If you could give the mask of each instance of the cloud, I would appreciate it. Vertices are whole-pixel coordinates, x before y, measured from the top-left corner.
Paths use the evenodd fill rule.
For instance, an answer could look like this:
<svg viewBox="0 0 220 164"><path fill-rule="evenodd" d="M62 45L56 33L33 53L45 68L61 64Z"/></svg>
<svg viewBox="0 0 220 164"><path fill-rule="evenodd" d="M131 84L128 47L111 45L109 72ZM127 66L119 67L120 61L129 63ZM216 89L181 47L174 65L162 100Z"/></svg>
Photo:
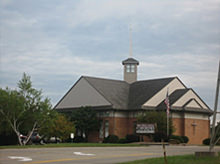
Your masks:
<svg viewBox="0 0 220 164"><path fill-rule="evenodd" d="M216 15L203 15L203 13L207 13L220 10L218 6L220 2L218 0L214 1L203 0L201 1L193 1L189 0L185 1L156 1L150 0L152 1L146 1L142 0L138 1L126 0L110 1L106 0L102 1L95 1L83 0L76 4L74 8L68 15L70 16L66 19L74 26L79 25L89 25L98 21L102 21L107 19L111 20L112 19L127 19L132 22L136 23L135 19L140 22L140 20L148 20L150 23L154 22L151 27L155 30L155 27L159 27L164 24L164 21L176 21L181 22L186 20L183 18L189 18L189 16L196 16L200 15L203 20L208 16L211 19L216 18ZM190 19L184 24L192 23Z"/></svg>
<svg viewBox="0 0 220 164"><path fill-rule="evenodd" d="M129 36L128 27L131 22L133 28L132 32L133 38L133 55L140 61L139 72L139 79L144 79L157 78L171 76L179 76L188 87L193 87L210 105L212 100L211 93L214 89L216 78L216 70L219 58L220 42L220 17L219 13L220 7L220 0L205 0L195 1L191 0L177 1L172 0L164 1L146 1L120 0L116 1L100 0L60 1L56 0L50 1L38 0L40 1L12 1L2 0L0 3L0 33L1 37L0 44L0 85L14 87L24 71L32 76L34 84L38 87L44 89L46 95L52 98L53 103L56 103L76 80L82 75L86 75L117 79L122 79L122 68L121 61L128 57L129 51Z"/></svg>

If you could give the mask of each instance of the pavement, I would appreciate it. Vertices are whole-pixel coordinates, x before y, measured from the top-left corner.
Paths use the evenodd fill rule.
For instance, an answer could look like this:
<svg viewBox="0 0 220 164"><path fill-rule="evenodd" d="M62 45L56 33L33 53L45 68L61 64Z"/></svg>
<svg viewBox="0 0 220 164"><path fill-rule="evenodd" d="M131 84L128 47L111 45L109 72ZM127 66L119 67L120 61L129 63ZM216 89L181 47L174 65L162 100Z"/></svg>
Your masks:
<svg viewBox="0 0 220 164"><path fill-rule="evenodd" d="M152 145L154 146L132 147L90 147L56 148L38 148L16 149L0 149L0 164L21 164L19 163L26 164L112 164L116 163L136 160L148 158L159 157L163 157L163 149L161 145ZM193 154L197 151L208 151L208 146L174 146L168 145L170 146L166 146L167 156L177 155ZM220 152L220 147L215 147L215 151Z"/></svg>

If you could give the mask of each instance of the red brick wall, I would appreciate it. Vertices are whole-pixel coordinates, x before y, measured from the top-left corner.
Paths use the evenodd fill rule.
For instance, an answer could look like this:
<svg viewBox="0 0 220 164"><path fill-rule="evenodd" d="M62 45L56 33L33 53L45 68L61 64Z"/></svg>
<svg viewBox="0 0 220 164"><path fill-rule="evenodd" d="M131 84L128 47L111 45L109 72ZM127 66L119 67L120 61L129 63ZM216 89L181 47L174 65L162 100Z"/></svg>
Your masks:
<svg viewBox="0 0 220 164"><path fill-rule="evenodd" d="M92 131L94 132L90 132L88 136L88 142L96 142L94 143L100 142L103 140L99 138L99 131Z"/></svg>
<svg viewBox="0 0 220 164"><path fill-rule="evenodd" d="M109 122L109 132L110 136L112 134L116 135L120 138L125 138L127 134L133 134L134 132L134 123L136 120L136 118L132 118L118 117L115 118L111 117L106 117L105 119L104 117L102 122L104 125L104 123L107 119ZM99 142L103 140L99 138L99 131L95 132L90 133L89 137L89 141L92 142ZM104 129L105 131L105 126Z"/></svg>
<svg viewBox="0 0 220 164"><path fill-rule="evenodd" d="M124 138L128 133L128 129L130 128L129 126L129 122L128 118L115 118L115 123L114 134L118 136L120 138Z"/></svg>
<svg viewBox="0 0 220 164"><path fill-rule="evenodd" d="M209 137L210 135L210 124L209 120L190 119L185 119L185 136L188 136L189 138L189 142L187 143L192 144L202 144L202 142L204 139ZM196 124L196 126L193 126L193 124Z"/></svg>
<svg viewBox="0 0 220 164"><path fill-rule="evenodd" d="M184 119L180 118L172 118L172 122L174 127L174 133L172 134L180 136L184 136Z"/></svg>
<svg viewBox="0 0 220 164"><path fill-rule="evenodd" d="M204 139L209 137L210 133L210 126L209 128L210 123L209 120L191 119L176 118L172 118L173 124L173 125L175 129L174 135L185 136L189 137L189 144L201 144ZM136 118L132 118L118 117L115 118L111 117L105 117L107 118L103 118L103 124L105 120L109 120L109 134L113 134L118 136L119 138L123 138L128 134L133 134L134 132L134 123L136 120ZM98 132L94 132L89 135L89 141L92 142L99 142L103 140L99 138L99 132L97 131ZM192 126L195 122L196 126L194 127Z"/></svg>
<svg viewBox="0 0 220 164"><path fill-rule="evenodd" d="M202 144L202 141L210 136L210 121L208 120L193 119L189 119L185 118L186 119L180 118L173 118L173 124L175 128L174 136L175 135L186 136L190 139L189 140L188 144ZM193 124L196 124L196 126L193 126Z"/></svg>

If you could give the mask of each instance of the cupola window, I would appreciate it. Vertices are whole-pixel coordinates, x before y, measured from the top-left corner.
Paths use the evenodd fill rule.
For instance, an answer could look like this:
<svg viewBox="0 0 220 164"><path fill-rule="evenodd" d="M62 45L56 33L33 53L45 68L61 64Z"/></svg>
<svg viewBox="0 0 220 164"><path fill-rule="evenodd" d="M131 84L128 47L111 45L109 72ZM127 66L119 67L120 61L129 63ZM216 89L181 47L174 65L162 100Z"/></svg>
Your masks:
<svg viewBox="0 0 220 164"><path fill-rule="evenodd" d="M135 65L131 65L131 72L135 72Z"/></svg>
<svg viewBox="0 0 220 164"><path fill-rule="evenodd" d="M126 66L126 72L131 72L131 65L129 64L127 65Z"/></svg>
<svg viewBox="0 0 220 164"><path fill-rule="evenodd" d="M126 67L126 72L130 72L134 73L135 71L135 65L131 64L127 64Z"/></svg>

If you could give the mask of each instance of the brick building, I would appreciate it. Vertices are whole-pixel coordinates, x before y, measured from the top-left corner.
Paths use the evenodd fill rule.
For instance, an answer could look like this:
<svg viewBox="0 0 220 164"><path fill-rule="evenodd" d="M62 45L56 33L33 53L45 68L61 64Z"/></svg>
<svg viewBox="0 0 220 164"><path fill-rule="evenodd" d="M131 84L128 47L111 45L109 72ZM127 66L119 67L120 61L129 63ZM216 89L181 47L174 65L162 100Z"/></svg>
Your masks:
<svg viewBox="0 0 220 164"><path fill-rule="evenodd" d="M124 80L114 80L82 76L55 106L55 109L61 112L68 112L83 106L89 106L93 109L98 111L100 117L103 121L99 131L91 133L89 137L89 141L97 142L101 141L110 134L116 135L122 138L129 134L135 133L136 118L138 114L142 113L143 111L162 110L166 109L164 102L167 92L168 87L169 89L170 108L171 108L170 114L175 130L174 135L189 136L189 144L201 144L204 139L209 137L210 125L210 120L209 118L212 113L211 109L208 106L195 92L192 88L187 88L178 77L173 77L149 80L137 81L137 69L139 62L132 58L128 58L121 63L124 65Z"/></svg>

